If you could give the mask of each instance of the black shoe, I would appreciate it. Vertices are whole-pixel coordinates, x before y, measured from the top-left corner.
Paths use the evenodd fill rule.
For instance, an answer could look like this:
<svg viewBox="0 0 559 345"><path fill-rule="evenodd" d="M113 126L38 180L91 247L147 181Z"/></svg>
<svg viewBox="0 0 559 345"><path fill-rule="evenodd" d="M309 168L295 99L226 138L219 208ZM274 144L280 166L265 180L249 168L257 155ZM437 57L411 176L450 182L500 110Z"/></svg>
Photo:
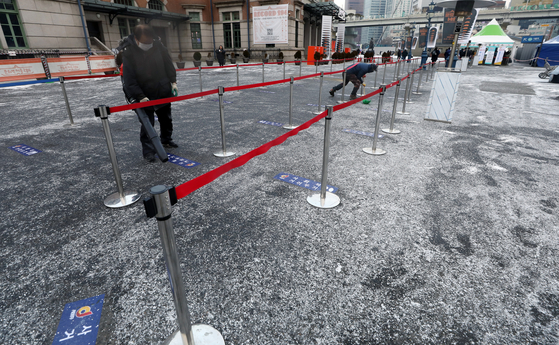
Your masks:
<svg viewBox="0 0 559 345"><path fill-rule="evenodd" d="M150 154L146 154L144 157L145 160L150 163L155 163L156 161L155 155L151 153Z"/></svg>
<svg viewBox="0 0 559 345"><path fill-rule="evenodd" d="M329 92L332 97L334 97L335 92L332 88Z"/></svg>
<svg viewBox="0 0 559 345"><path fill-rule="evenodd" d="M350 100L354 100L358 97L356 95L352 94L350 96Z"/></svg>
<svg viewBox="0 0 559 345"><path fill-rule="evenodd" d="M166 142L162 143L163 146L167 148L178 148L179 146L171 140L171 141Z"/></svg>

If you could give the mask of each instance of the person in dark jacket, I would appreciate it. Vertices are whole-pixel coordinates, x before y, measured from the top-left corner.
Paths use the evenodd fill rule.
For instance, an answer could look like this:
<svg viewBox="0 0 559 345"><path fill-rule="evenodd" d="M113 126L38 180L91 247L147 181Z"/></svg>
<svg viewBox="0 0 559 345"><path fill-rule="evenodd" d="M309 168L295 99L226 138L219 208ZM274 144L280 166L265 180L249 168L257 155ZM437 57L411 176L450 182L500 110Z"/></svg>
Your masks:
<svg viewBox="0 0 559 345"><path fill-rule="evenodd" d="M402 56L402 52L400 48L399 50L398 48L397 55L398 60L400 60Z"/></svg>
<svg viewBox="0 0 559 345"><path fill-rule="evenodd" d="M436 62L437 61L440 54L440 50L436 47L435 47L432 52L431 55L432 62Z"/></svg>
<svg viewBox="0 0 559 345"><path fill-rule="evenodd" d="M123 60L124 90L131 103L142 102L176 96L178 92L176 81L176 72L170 56L167 50L156 36L152 28L146 24L136 25L133 34L128 37L128 46L124 48L122 56ZM152 126L154 122L154 113L157 114L161 130L160 138L164 147L177 148L178 146L172 139L173 127L171 113L171 103L143 108L148 116ZM155 149L142 124L140 134L140 140L142 144L143 158L150 162L155 162Z"/></svg>
<svg viewBox="0 0 559 345"><path fill-rule="evenodd" d="M357 93L360 87L363 82L362 78L364 78L367 73L371 72L375 72L377 69L377 65L373 64L361 63L357 63L348 67L344 72L346 76L345 82L346 86L350 81L355 85L352 91L350 96L350 100L357 98ZM334 96L335 91L342 89L344 85L343 82L332 88L329 92L331 96Z"/></svg>
<svg viewBox="0 0 559 345"><path fill-rule="evenodd" d="M408 52L406 48L405 47L402 53L402 59L405 60L406 60L408 56Z"/></svg>
<svg viewBox="0 0 559 345"><path fill-rule="evenodd" d="M218 60L220 66L224 66L225 62L226 53L222 45L220 45L218 49L216 51L216 56Z"/></svg>

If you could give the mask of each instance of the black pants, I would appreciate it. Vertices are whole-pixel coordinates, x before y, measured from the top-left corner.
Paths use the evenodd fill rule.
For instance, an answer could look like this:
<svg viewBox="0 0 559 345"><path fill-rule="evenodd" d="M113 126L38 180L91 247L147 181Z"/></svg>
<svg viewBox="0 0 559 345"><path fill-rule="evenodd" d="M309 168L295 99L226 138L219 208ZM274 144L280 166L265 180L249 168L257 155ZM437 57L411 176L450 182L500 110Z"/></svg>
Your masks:
<svg viewBox="0 0 559 345"><path fill-rule="evenodd" d="M346 86L349 82L351 82L355 85L351 93L353 95L357 95L357 93L361 85L361 83L355 74L348 74L347 73L345 82ZM335 92L343 88L343 82L332 88Z"/></svg>
<svg viewBox="0 0 559 345"><path fill-rule="evenodd" d="M149 118L151 124L154 125L154 113L157 114L158 120L160 124L160 128L161 132L160 137L162 143L168 142L172 140L172 135L173 129L171 111L171 104L167 104L162 106L155 106L159 109L155 110L154 107L145 107L144 109L146 113ZM148 136L145 128L142 123L140 133L140 140L142 144L142 151L144 158L149 154L156 154L155 149L151 141Z"/></svg>

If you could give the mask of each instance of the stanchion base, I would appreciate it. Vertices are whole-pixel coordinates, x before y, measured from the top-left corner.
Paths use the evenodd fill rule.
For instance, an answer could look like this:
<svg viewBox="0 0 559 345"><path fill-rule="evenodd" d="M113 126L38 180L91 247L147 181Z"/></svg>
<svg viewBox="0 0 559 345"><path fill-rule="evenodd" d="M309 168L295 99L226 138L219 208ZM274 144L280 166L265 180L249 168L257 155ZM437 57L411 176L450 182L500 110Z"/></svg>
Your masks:
<svg viewBox="0 0 559 345"><path fill-rule="evenodd" d="M326 192L326 196L322 203L322 201L320 195L320 193L316 193L311 195L307 197L307 201L313 206L319 208L327 209L328 208L333 208L340 204L340 198L336 195L330 192Z"/></svg>
<svg viewBox="0 0 559 345"><path fill-rule="evenodd" d="M312 114L314 115L318 115L322 113L323 111L318 112L320 111L313 111Z"/></svg>
<svg viewBox="0 0 559 345"><path fill-rule="evenodd" d="M401 132L400 130L392 129L393 130L387 129L382 129L381 131L385 133L392 134L400 134Z"/></svg>
<svg viewBox="0 0 559 345"><path fill-rule="evenodd" d="M235 155L235 153L230 151L222 152L224 151L214 152L214 156L219 157L229 157Z"/></svg>
<svg viewBox="0 0 559 345"><path fill-rule="evenodd" d="M64 124L63 127L66 128L73 128L78 127L81 125L79 124L75 124L77 123L72 124L68 123L69 124Z"/></svg>
<svg viewBox="0 0 559 345"><path fill-rule="evenodd" d="M406 104L412 104L416 102L410 101L406 101Z"/></svg>
<svg viewBox="0 0 559 345"><path fill-rule="evenodd" d="M291 130L296 128L299 126L291 125L286 125L282 127L285 129Z"/></svg>
<svg viewBox="0 0 559 345"><path fill-rule="evenodd" d="M378 149L373 150L372 147L366 147L368 148L363 148L363 152L364 152L371 155L382 155L386 154L386 151L376 148Z"/></svg>
<svg viewBox="0 0 559 345"><path fill-rule="evenodd" d="M192 325L192 330L193 340L195 345L226 345L223 338L219 331L210 326L201 324ZM170 336L170 337L166 339L163 345L183 345L180 331L177 331Z"/></svg>
<svg viewBox="0 0 559 345"><path fill-rule="evenodd" d="M124 191L124 198L121 199L119 192L116 192L107 196L104 200L105 206L111 208L118 208L127 206L135 203L141 198L141 194L137 192L130 192Z"/></svg>
<svg viewBox="0 0 559 345"><path fill-rule="evenodd" d="M416 95L420 95L423 93L419 92L412 92L412 94Z"/></svg>
<svg viewBox="0 0 559 345"><path fill-rule="evenodd" d="M335 102L338 104L342 104L346 102L347 101L342 101L340 100Z"/></svg>
<svg viewBox="0 0 559 345"><path fill-rule="evenodd" d="M408 112L403 112L399 111L401 112L397 112L397 114L404 115L410 115L410 113Z"/></svg>

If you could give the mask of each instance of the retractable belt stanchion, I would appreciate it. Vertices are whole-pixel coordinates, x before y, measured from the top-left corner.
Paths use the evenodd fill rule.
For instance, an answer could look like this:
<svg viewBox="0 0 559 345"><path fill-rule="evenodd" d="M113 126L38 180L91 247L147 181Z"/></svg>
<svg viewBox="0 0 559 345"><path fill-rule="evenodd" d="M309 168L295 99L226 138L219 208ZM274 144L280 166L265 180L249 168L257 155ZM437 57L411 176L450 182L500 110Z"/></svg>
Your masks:
<svg viewBox="0 0 559 345"><path fill-rule="evenodd" d="M266 82L265 81L265 64L263 61L262 66L262 83Z"/></svg>
<svg viewBox="0 0 559 345"><path fill-rule="evenodd" d="M436 68L436 63L433 63L432 68L431 76L431 80L435 80L435 73L437 66Z"/></svg>
<svg viewBox="0 0 559 345"><path fill-rule="evenodd" d="M237 86L240 86L239 79L239 65L237 62L236 67L236 72L237 82Z"/></svg>
<svg viewBox="0 0 559 345"><path fill-rule="evenodd" d="M65 127L69 127L74 125L73 117L72 114L65 86L64 81L64 77L60 76L59 79L63 94L68 115L69 116L70 124L67 124L63 126Z"/></svg>
<svg viewBox="0 0 559 345"><path fill-rule="evenodd" d="M407 93L407 98L405 102L409 104L411 104L415 102L411 101L411 95L413 87L414 81L414 75L415 73L412 69L411 76L409 91Z"/></svg>
<svg viewBox="0 0 559 345"><path fill-rule="evenodd" d="M399 80L400 78L400 72L401 60L398 60L397 65L397 71L395 80Z"/></svg>
<svg viewBox="0 0 559 345"><path fill-rule="evenodd" d="M327 106L328 113L325 119L324 145L323 156L323 162L321 184L321 189L320 193L315 193L307 197L307 201L312 205L318 208L332 208L340 204L340 198L336 195L332 193L327 191L328 164L330 141L330 133L331 123L333 112L333 106Z"/></svg>
<svg viewBox="0 0 559 345"><path fill-rule="evenodd" d="M361 98L364 94L365 85L363 84L361 84Z"/></svg>
<svg viewBox="0 0 559 345"><path fill-rule="evenodd" d="M282 127L285 129L291 130L292 129L296 128L298 126L293 125L292 122L292 116L293 96L293 88L294 78L295 77L291 76L290 81L290 86L289 105L289 124Z"/></svg>
<svg viewBox="0 0 559 345"><path fill-rule="evenodd" d="M334 71L333 70L333 61L331 58L330 63L330 72Z"/></svg>
<svg viewBox="0 0 559 345"><path fill-rule="evenodd" d="M391 120L389 129L382 129L383 132L391 134L397 134L401 133L401 131L393 129L397 107L399 94L400 84L401 86L401 80L398 80L395 91L393 107Z"/></svg>
<svg viewBox="0 0 559 345"><path fill-rule="evenodd" d="M345 102L344 99L345 92L346 78L346 74L345 67L342 73L343 77L343 82L342 91L341 100L339 101L336 102L341 104Z"/></svg>
<svg viewBox="0 0 559 345"><path fill-rule="evenodd" d="M318 69L319 61L315 61L315 74L318 73Z"/></svg>
<svg viewBox="0 0 559 345"><path fill-rule="evenodd" d="M372 155L382 155L387 152L381 149L377 149L377 142L379 133L380 121L381 114L383 105L383 99L386 89L386 85L383 84L379 86L382 90L379 95L379 100L376 118L374 135L372 148L370 147L363 148L363 152Z"/></svg>
<svg viewBox="0 0 559 345"><path fill-rule="evenodd" d="M224 109L223 104L223 99L224 87L222 86L218 86L219 106L220 117L221 127L222 147L222 151L220 151L213 154L217 157L228 157L234 155L235 155L235 153L227 150L226 146L225 131Z"/></svg>
<svg viewBox="0 0 559 345"><path fill-rule="evenodd" d="M377 69L375 71L375 76L373 88L376 88L377 84L376 85L377 81L378 71L378 66L377 64Z"/></svg>
<svg viewBox="0 0 559 345"><path fill-rule="evenodd" d="M385 81L386 70L387 68L387 63L384 63L384 69L382 83L381 85L384 85Z"/></svg>
<svg viewBox="0 0 559 345"><path fill-rule="evenodd" d="M409 89L409 83L410 81L409 74L408 72L408 76L406 79L406 85L404 94L402 111L396 113L403 115L410 115L410 113L408 112L406 112L406 100Z"/></svg>
<svg viewBox="0 0 559 345"><path fill-rule="evenodd" d="M300 66L299 71L299 77L303 76L302 75L302 60L300 60L299 63L299 68Z"/></svg>
<svg viewBox="0 0 559 345"><path fill-rule="evenodd" d="M210 326L201 324L192 325L190 314L186 299L186 293L181 271L180 263L172 220L172 207L177 201L176 193L174 187L170 188L162 185L158 185L151 188L150 192L152 196L144 199L144 205L146 213L149 218L155 217L157 219L158 227L163 249L163 254L174 303L177 315L177 320L179 324L179 330L174 333L163 343L167 345L187 345L206 344L225 345L224 341L219 331Z"/></svg>
<svg viewBox="0 0 559 345"><path fill-rule="evenodd" d="M397 66L394 66L394 75L393 79L394 81L397 80ZM395 62L396 65L398 65L398 62Z"/></svg>
<svg viewBox="0 0 559 345"><path fill-rule="evenodd" d="M419 72L417 87L416 91L414 92L412 93L416 95L420 95L423 94L419 91L422 77L423 73L423 66L421 66L421 68Z"/></svg>
<svg viewBox="0 0 559 345"><path fill-rule="evenodd" d="M119 191L111 194L104 199L105 206L112 208L118 208L130 205L140 200L141 194L137 192L132 192L124 191L121 175L117 160L109 124L108 119L110 112L109 108L105 105L101 105L94 110L96 116L101 118L102 123L107 145L112 166L118 190Z"/></svg>
<svg viewBox="0 0 559 345"><path fill-rule="evenodd" d="M285 68L286 64L287 63L283 62L283 79L285 79Z"/></svg>
<svg viewBox="0 0 559 345"><path fill-rule="evenodd" d="M323 83L324 72L321 72L320 79L319 94L318 103L318 107L317 112L312 113L316 115L317 115L321 113L321 98Z"/></svg>

